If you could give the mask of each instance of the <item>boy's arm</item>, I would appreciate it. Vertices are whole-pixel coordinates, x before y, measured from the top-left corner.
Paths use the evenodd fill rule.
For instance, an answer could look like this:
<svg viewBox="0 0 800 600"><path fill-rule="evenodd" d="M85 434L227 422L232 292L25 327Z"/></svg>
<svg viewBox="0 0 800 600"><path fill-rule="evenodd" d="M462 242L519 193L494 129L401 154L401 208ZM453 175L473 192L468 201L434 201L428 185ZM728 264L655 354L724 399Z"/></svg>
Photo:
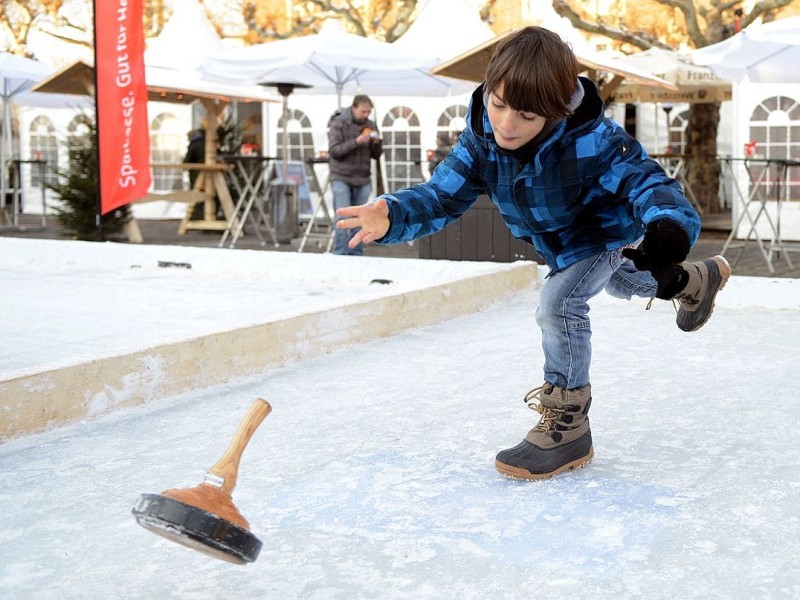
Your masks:
<svg viewBox="0 0 800 600"><path fill-rule="evenodd" d="M617 147L608 149L611 154L611 163L606 173L601 179L605 188L619 196L628 198L633 206L635 218L645 226L661 218L668 218L678 223L685 230L692 243L697 239L700 229L700 217L685 195L679 183L668 176L660 165L648 156L638 141L631 138L621 142Z"/></svg>
<svg viewBox="0 0 800 600"><path fill-rule="evenodd" d="M464 214L484 190L479 174L479 154L466 142L459 141L448 156L440 163L429 181L382 196L386 201L390 226L385 236L379 239L378 243L395 243L409 241L438 232L448 224Z"/></svg>
<svg viewBox="0 0 800 600"><path fill-rule="evenodd" d="M667 176L662 167L648 156L638 141L626 135L618 143L610 145L600 158L609 165L600 181L604 188L618 197L627 198L632 205L634 216L645 228L645 240L641 250L625 250L626 256L634 260L637 268L648 269L652 266L663 266L682 262L699 235L701 219L684 194L678 182Z"/></svg>
<svg viewBox="0 0 800 600"><path fill-rule="evenodd" d="M336 211L341 219L336 223L339 229L361 228L350 241L351 248L361 242L365 243L374 242L388 244L408 241L437 232L466 212L484 188L477 175L478 155L460 142L440 165L429 182L378 197L374 202L365 205L342 208Z"/></svg>

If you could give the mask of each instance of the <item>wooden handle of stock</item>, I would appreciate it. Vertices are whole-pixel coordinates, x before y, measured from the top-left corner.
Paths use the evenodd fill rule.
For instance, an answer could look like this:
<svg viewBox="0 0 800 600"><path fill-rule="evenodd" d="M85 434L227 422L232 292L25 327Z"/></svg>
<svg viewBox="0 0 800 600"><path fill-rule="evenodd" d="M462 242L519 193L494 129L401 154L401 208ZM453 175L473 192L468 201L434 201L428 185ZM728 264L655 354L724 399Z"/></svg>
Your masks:
<svg viewBox="0 0 800 600"><path fill-rule="evenodd" d="M224 480L220 489L227 494L231 494L236 484L240 458L246 446L253 434L272 409L270 404L264 399L258 398L242 421L227 449L220 459L210 468L209 473L218 476Z"/></svg>

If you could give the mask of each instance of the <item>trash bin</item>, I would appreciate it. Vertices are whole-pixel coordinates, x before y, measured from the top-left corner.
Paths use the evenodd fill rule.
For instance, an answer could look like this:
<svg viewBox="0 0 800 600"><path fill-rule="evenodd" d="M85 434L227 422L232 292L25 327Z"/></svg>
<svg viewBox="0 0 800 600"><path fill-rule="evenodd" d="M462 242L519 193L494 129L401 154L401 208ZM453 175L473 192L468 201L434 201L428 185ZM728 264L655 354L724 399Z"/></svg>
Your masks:
<svg viewBox="0 0 800 600"><path fill-rule="evenodd" d="M270 187L268 212L277 243L288 244L295 238L299 236L299 189L298 184L273 181Z"/></svg>

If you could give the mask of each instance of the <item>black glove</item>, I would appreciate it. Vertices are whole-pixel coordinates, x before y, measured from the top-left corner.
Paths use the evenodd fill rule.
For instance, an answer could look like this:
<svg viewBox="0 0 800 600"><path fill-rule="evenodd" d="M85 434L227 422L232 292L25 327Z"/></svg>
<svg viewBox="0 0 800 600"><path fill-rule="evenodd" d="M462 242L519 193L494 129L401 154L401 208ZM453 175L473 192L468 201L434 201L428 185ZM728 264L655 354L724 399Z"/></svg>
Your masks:
<svg viewBox="0 0 800 600"><path fill-rule="evenodd" d="M687 234L678 224L668 218L663 218L648 224L644 238L639 248L623 248L622 255L633 261L637 270L647 270L653 272L672 265L677 265L683 262L688 255L690 248L690 242Z"/></svg>
<svg viewBox="0 0 800 600"><path fill-rule="evenodd" d="M687 271L680 265L670 265L665 267L654 267L651 272L657 283L656 297L663 300L669 300L673 298L684 289L688 283L689 275Z"/></svg>

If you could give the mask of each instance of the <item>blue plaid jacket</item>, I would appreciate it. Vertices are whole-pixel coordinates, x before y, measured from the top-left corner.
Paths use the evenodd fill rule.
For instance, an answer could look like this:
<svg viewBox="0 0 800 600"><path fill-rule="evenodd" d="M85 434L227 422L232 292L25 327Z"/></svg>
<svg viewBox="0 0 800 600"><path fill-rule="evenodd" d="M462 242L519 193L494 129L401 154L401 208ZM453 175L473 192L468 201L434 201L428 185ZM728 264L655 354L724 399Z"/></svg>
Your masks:
<svg viewBox="0 0 800 600"><path fill-rule="evenodd" d="M437 232L466 212L478 196L485 193L493 200L513 236L531 243L552 270L560 270L584 258L632 243L642 236L648 223L661 218L672 219L684 228L693 246L700 232L700 219L675 180L667 176L659 164L649 158L641 144L614 121L604 117L604 105L593 82L580 78L586 94L575 115L560 123L529 160L522 160L500 149L495 142L482 99L482 85L473 93L467 125L454 149L436 169L429 181L385 196L390 212L390 230L378 242L385 244L408 241Z"/></svg>

